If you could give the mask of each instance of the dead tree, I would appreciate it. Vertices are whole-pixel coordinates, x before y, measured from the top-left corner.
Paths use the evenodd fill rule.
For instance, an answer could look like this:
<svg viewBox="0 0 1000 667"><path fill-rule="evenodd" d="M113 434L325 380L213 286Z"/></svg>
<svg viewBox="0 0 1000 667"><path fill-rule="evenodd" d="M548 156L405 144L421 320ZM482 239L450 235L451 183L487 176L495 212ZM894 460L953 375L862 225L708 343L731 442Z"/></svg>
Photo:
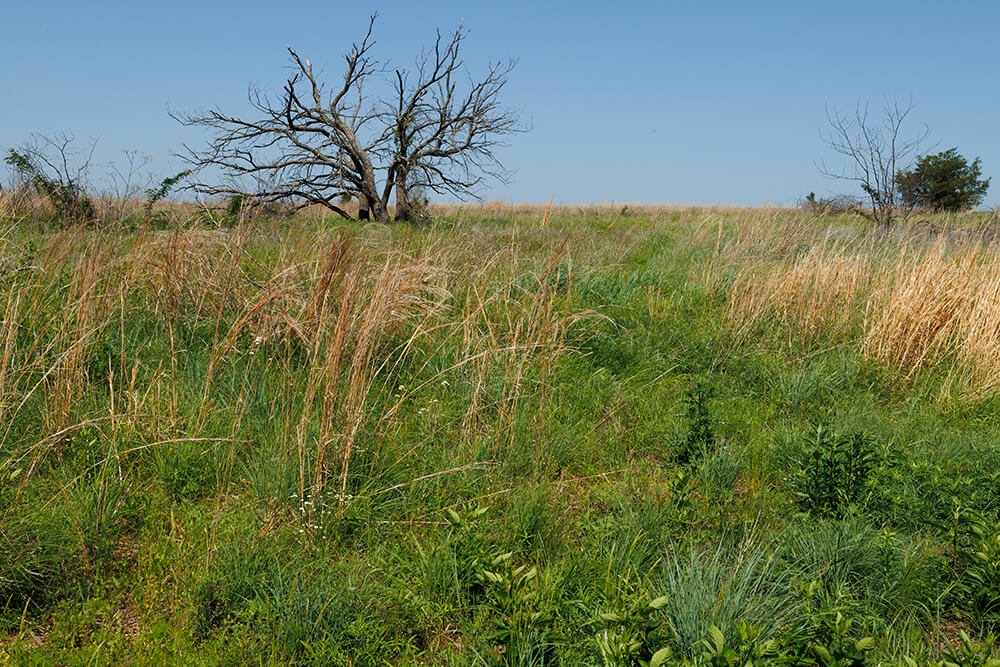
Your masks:
<svg viewBox="0 0 1000 667"><path fill-rule="evenodd" d="M520 130L515 114L501 107L498 98L513 64L492 66L484 77L476 81L467 74L459 53L465 33L460 26L448 41L438 34L434 48L419 58L413 74L399 68L387 77L387 67L372 57L374 14L364 38L346 54L344 75L330 91L318 79L310 62L288 47L294 72L277 96L251 87L248 97L257 117L245 118L215 109L194 114L171 114L184 125L208 128L212 137L203 149L186 148L183 156L192 167L191 189L206 195L249 195L255 202L292 202L297 206L318 204L349 218L342 202L357 199L360 217L389 222L390 199L395 198L397 220L412 218L414 191L425 190L462 197L475 196L474 189L488 176L504 179L505 174L493 151L502 136ZM210 181L221 173L222 182Z"/></svg>
<svg viewBox="0 0 1000 667"><path fill-rule="evenodd" d="M904 140L901 134L902 125L914 107L912 103L902 108L898 103L886 101L883 108L883 119L870 119L867 104L857 106L853 116L841 113L835 109L826 111L830 130L822 138L834 151L847 159L849 166L840 172L827 169L824 161L818 167L821 174L833 178L857 182L871 204L871 215L875 222L888 228L898 213L906 214L895 177L898 171L907 168L919 145L928 135L927 127L916 139Z"/></svg>
<svg viewBox="0 0 1000 667"><path fill-rule="evenodd" d="M515 63L493 64L483 78L470 84L465 92L459 92L459 80L464 71L460 50L465 35L460 28L446 41L439 32L433 49L422 54L413 73L398 69L394 73L394 103L386 109L393 133L390 153L382 155L388 167L382 199L388 201L390 188L395 191L396 219L410 220L413 214L411 192L427 190L463 198L474 194L474 189L487 175L502 181L507 177L493 153L500 137L520 130L517 117L501 105L499 96Z"/></svg>
<svg viewBox="0 0 1000 667"><path fill-rule="evenodd" d="M11 170L15 179L15 190L23 193L29 190L49 200L62 225L66 226L78 222L92 221L95 216L95 209L91 192L89 176L92 159L96 146L96 140L92 140L82 149L75 146L75 138L70 132L52 135L32 134L23 147L9 149L4 160Z"/></svg>

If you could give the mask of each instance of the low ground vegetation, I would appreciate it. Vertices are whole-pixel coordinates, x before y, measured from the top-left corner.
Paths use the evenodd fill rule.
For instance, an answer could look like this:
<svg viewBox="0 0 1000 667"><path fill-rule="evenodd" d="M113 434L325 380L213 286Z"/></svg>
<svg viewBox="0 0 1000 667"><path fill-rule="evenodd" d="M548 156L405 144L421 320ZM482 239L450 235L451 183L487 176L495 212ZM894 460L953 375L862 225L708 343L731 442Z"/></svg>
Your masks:
<svg viewBox="0 0 1000 667"><path fill-rule="evenodd" d="M176 205L126 225L59 226L1 201L0 217L0 662L44 664L901 665L997 665L1000 616L1000 405L1000 267L994 216L970 213L875 230L862 217L786 209L436 207L432 227L356 223L317 214L251 220L236 211L200 215Z"/></svg>

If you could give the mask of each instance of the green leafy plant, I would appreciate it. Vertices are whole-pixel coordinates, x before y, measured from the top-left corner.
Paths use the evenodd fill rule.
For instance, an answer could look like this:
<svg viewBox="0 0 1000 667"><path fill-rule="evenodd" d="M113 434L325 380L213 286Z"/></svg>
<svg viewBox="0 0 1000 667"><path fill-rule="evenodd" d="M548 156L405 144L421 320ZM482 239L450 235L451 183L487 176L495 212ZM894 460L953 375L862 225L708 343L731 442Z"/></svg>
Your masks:
<svg viewBox="0 0 1000 667"><path fill-rule="evenodd" d="M727 643L725 635L716 625L710 626L708 636L700 642L704 649L695 663L711 667L752 667L757 664L776 664L783 657L787 657L788 651L782 651L777 640L772 639L763 641L760 638L761 632L756 626L741 622L736 626L739 633L739 644L735 647Z"/></svg>
<svg viewBox="0 0 1000 667"><path fill-rule="evenodd" d="M170 177L164 178L157 187L146 190L146 201L144 207L146 223L151 221L153 217L153 208L155 204L164 199L175 185L188 176L191 172L186 170L178 173Z"/></svg>
<svg viewBox="0 0 1000 667"><path fill-rule="evenodd" d="M493 613L491 642L504 647L504 660L505 664L529 665L550 663L554 646L550 639L551 627L551 615L542 607L538 587L538 569L527 565L513 566L513 552L508 552L493 558L475 577L486 589L488 596L487 605Z"/></svg>
<svg viewBox="0 0 1000 667"><path fill-rule="evenodd" d="M966 556L968 563L961 585L962 592L968 599L971 613L975 621L987 631L994 632L1000 629L1000 528L990 524L979 514L978 519L970 526L975 538Z"/></svg>
<svg viewBox="0 0 1000 667"><path fill-rule="evenodd" d="M863 502L869 490L875 470L882 461L871 439L862 433L840 435L821 425L817 425L808 440L801 443L801 449L795 456L793 463L795 467L789 480L798 503L803 510L822 516L843 517L850 507Z"/></svg>
<svg viewBox="0 0 1000 667"><path fill-rule="evenodd" d="M875 640L871 637L853 638L851 632L853 621L838 611L833 615L824 615L821 620L825 627L826 641L813 641L809 647L816 660L816 664L825 667L868 667L876 664L869 654L875 646Z"/></svg>
<svg viewBox="0 0 1000 667"><path fill-rule="evenodd" d="M669 600L668 596L661 596L651 600L646 600L634 597L617 611L600 613L597 620L599 630L595 637L597 649L604 665L619 667L635 666L642 667L663 665L672 656L664 626L663 610Z"/></svg>
<svg viewBox="0 0 1000 667"><path fill-rule="evenodd" d="M980 643L973 642L965 630L959 630L960 643L944 653L944 660L938 663L941 667L1000 667L1000 658L996 657L996 636L990 636L984 641ZM907 667L912 667L912 660L907 663Z"/></svg>
<svg viewBox="0 0 1000 667"><path fill-rule="evenodd" d="M686 426L686 433L676 440L674 455L678 462L685 465L691 463L713 449L716 444L715 426L718 422L713 417L709 403L715 397L715 391L706 379L696 379L682 399L685 410L682 417Z"/></svg>

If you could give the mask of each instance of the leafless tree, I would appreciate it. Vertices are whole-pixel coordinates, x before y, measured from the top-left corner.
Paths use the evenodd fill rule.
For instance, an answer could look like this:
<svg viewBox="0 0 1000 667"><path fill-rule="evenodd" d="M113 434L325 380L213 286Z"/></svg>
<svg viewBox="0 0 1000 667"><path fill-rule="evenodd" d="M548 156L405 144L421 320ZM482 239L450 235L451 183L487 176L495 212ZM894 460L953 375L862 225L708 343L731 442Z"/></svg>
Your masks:
<svg viewBox="0 0 1000 667"><path fill-rule="evenodd" d="M460 26L449 39L438 33L434 47L417 58L415 70L390 69L372 56L374 15L362 40L346 53L344 74L330 90L317 78L312 63L288 47L293 72L277 96L251 87L248 97L256 116L248 119L216 109L193 114L171 114L183 124L209 129L212 138L202 150L185 147L185 157L194 171L190 187L205 195L249 195L256 202L292 201L301 206L317 203L347 218L344 202L357 198L361 217L388 222L390 199L395 196L396 219L412 218L414 193L423 190L469 197L487 175L503 180L506 175L493 150L504 135L521 130L515 113L500 106L499 97L513 64L491 66L483 78L472 79L461 60L460 49L466 34ZM209 182L213 171L222 173L222 182Z"/></svg>
<svg viewBox="0 0 1000 667"><path fill-rule="evenodd" d="M412 191L429 190L439 194L451 194L461 198L474 194L474 189L488 175L504 181L505 176L493 153L500 137L519 130L517 116L501 107L499 97L514 63L494 64L482 79L469 85L467 92L458 93L458 80L464 68L460 56L461 44L465 36L460 27L447 42L439 32L433 49L421 56L413 73L398 69L394 73L394 104L390 106L386 115L392 122L393 144L387 153L381 145L383 159L389 164L383 199L387 200L389 187L395 189L397 219L410 219Z"/></svg>
<svg viewBox="0 0 1000 667"><path fill-rule="evenodd" d="M94 208L90 188L90 171L96 140L91 139L85 148L79 148L72 133L45 135L34 133L20 148L9 148L4 160L11 170L16 188L22 193L33 192L49 200L63 224L91 220L94 216Z"/></svg>
<svg viewBox="0 0 1000 667"><path fill-rule="evenodd" d="M902 126L914 107L912 103L905 106L886 100L883 107L883 118L877 119L870 118L868 104L858 104L853 115L844 114L834 109L826 109L829 128L823 139L834 151L847 159L848 167L841 171L830 170L823 161L817 168L825 176L859 183L871 205L872 216L879 225L889 226L895 217L906 214L894 176L899 170L908 168L919 145L929 135L926 125L920 135L912 139L904 139L901 133Z"/></svg>
<svg viewBox="0 0 1000 667"><path fill-rule="evenodd" d="M151 187L155 181L148 168L153 162L152 157L133 149L122 149L120 161L109 162L105 165L107 170L105 195L108 217L114 220L120 220L142 207L142 194Z"/></svg>

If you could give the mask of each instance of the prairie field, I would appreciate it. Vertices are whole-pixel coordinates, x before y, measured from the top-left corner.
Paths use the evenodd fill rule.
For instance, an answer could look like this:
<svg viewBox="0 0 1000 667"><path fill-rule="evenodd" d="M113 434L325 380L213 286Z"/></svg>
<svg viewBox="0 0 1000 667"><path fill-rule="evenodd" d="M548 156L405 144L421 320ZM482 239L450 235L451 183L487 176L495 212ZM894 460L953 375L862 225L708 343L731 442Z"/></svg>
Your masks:
<svg viewBox="0 0 1000 667"><path fill-rule="evenodd" d="M363 223L311 212L251 220L175 207L148 224L64 227L0 202L0 664L633 665L996 665L1000 609L1000 225L996 214L926 215L882 229L856 216L815 215L803 210L618 206L437 206L430 225Z"/></svg>

